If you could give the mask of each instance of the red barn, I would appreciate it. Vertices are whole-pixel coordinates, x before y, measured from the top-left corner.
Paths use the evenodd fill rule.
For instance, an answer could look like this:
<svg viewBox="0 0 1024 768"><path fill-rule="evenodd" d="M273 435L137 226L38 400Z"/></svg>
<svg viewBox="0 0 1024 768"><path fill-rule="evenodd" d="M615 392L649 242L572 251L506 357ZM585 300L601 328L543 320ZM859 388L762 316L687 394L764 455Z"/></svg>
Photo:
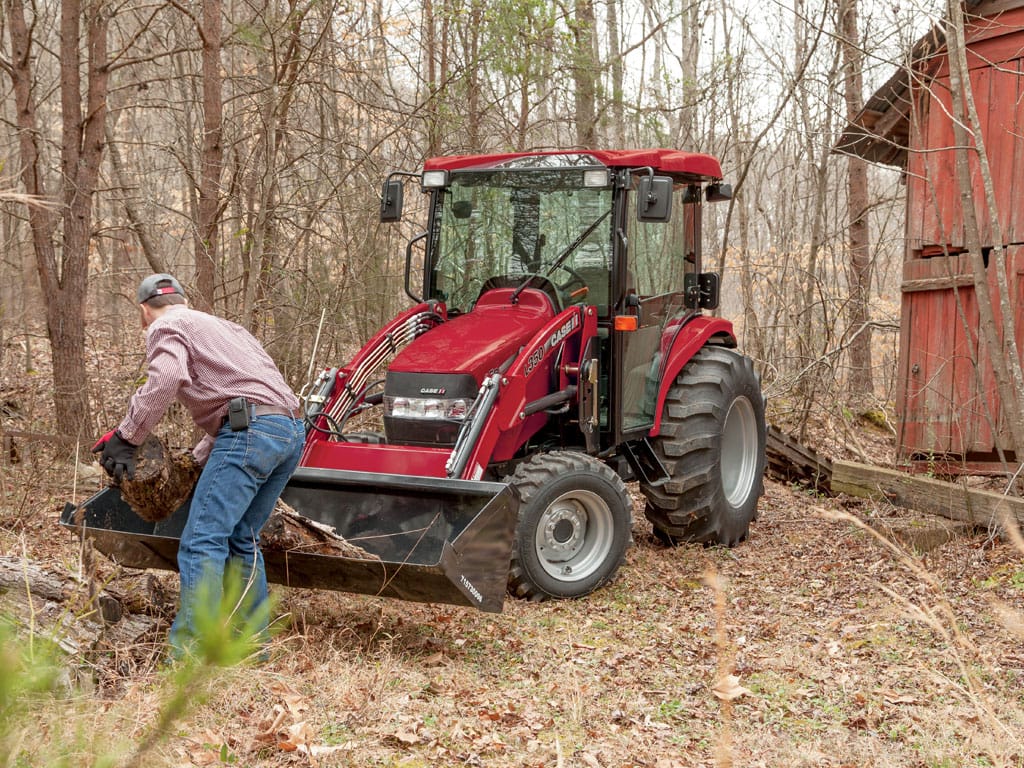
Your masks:
<svg viewBox="0 0 1024 768"><path fill-rule="evenodd" d="M903 169L906 189L906 242L902 286L902 314L897 399L899 460L917 470L940 466L946 471L976 473L1005 470L1001 457L1014 464L1004 418L985 346L979 339L978 311L964 228L962 197L956 175L949 64L943 34L938 27L915 44L907 67L899 69L871 98L840 139L839 150ZM1024 80L1024 0L969 2L966 32L968 68L981 131L990 160L1001 241L993 226L976 158L971 157L973 205L977 213L983 255L999 244L1006 249L1007 273L1019 347L1024 348L1024 204ZM988 279L998 317L994 274Z"/></svg>

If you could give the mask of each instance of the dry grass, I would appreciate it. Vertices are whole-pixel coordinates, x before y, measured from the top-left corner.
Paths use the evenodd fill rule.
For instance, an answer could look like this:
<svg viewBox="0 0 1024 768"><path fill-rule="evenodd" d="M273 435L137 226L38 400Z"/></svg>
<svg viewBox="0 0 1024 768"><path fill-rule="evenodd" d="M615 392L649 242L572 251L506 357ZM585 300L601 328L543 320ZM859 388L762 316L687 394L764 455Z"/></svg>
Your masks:
<svg viewBox="0 0 1024 768"><path fill-rule="evenodd" d="M664 549L639 522L633 547L616 582L582 601L529 604L510 600L500 615L327 592L277 589L288 623L275 641L272 661L259 668L229 670L160 751L152 765L337 766L784 766L1024 766L1024 548L988 534L956 539L926 556L911 555L881 539L862 521L896 512L854 502L837 503L771 484L749 541L733 550L686 547ZM118 732L137 740L151 723L165 678L145 667L94 696L98 706L87 709L85 732ZM33 556L58 568L75 561L74 543L56 528L57 497L26 509L21 496L11 492L0 516L0 553L11 553L17 541L28 541Z"/></svg>

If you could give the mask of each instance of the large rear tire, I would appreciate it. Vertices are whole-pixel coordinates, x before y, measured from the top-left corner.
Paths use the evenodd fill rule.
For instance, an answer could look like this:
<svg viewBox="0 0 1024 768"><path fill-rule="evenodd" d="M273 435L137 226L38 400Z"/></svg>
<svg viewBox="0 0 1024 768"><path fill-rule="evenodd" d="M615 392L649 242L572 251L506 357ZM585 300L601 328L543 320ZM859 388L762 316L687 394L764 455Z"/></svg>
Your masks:
<svg viewBox="0 0 1024 768"><path fill-rule="evenodd" d="M758 377L750 359L726 348L710 346L701 349L682 370L667 394L658 437L652 438L653 448L671 477L661 487L640 483L647 500L645 514L658 537L669 542L686 541L734 546L747 538L750 522L756 518L758 500L763 493L766 434L763 397Z"/></svg>
<svg viewBox="0 0 1024 768"><path fill-rule="evenodd" d="M520 464L508 479L521 499L509 579L509 592L516 597L537 601L553 598L572 598L586 595L611 580L621 564L632 539L632 506L622 479L604 463L587 455L573 452L553 452L535 456Z"/></svg>

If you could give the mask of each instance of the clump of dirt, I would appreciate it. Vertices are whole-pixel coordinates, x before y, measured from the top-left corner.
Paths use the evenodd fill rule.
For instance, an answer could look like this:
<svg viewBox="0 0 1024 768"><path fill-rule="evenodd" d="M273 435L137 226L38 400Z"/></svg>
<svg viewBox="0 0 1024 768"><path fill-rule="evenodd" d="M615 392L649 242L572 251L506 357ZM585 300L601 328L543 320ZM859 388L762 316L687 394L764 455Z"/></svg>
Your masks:
<svg viewBox="0 0 1024 768"><path fill-rule="evenodd" d="M332 527L318 523L302 516L287 504L279 499L270 518L260 533L261 548L266 551L276 551L313 553L353 559L380 561L379 556L373 554L341 537Z"/></svg>

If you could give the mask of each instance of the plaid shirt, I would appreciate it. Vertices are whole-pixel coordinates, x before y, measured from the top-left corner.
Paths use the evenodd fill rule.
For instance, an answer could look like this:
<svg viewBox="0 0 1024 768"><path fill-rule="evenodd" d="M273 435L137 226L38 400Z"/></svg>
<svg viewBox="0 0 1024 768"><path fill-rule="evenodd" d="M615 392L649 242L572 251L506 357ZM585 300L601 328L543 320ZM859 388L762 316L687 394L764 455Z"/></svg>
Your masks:
<svg viewBox="0 0 1024 768"><path fill-rule="evenodd" d="M229 400L239 396L245 396L251 403L284 407L299 415L300 403L272 360L259 343L246 329L232 322L180 305L170 305L147 329L147 380L132 397L127 414L117 429L122 438L132 444L140 445L152 431L176 398L184 405L197 425L207 433L193 451L200 463L205 461L213 445L213 439L225 418Z"/></svg>

